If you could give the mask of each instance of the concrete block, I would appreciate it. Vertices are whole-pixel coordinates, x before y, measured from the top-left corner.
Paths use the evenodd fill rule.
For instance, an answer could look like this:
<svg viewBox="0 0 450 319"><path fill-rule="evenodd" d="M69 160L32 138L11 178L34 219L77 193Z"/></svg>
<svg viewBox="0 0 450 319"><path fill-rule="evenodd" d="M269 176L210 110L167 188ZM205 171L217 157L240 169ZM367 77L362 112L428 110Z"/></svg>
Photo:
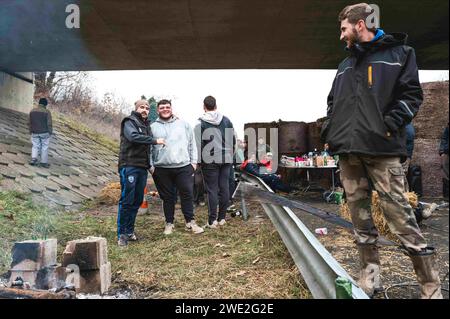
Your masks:
<svg viewBox="0 0 450 319"><path fill-rule="evenodd" d="M80 270L98 270L103 265L107 263L107 242L105 238L99 237L89 237L84 239L69 241L63 254L63 260L62 265L65 267L71 264L77 264Z"/></svg>
<svg viewBox="0 0 450 319"><path fill-rule="evenodd" d="M66 268L60 265L55 265L47 267L41 268L37 273L36 278L35 289L42 289L46 290L56 288L60 288L65 286L66 272Z"/></svg>
<svg viewBox="0 0 450 319"><path fill-rule="evenodd" d="M56 264L57 248L57 239L48 239L46 240L29 240L15 243L12 249L12 257L11 270L26 271L34 271L42 268L51 266Z"/></svg>
<svg viewBox="0 0 450 319"><path fill-rule="evenodd" d="M44 267L39 270L25 271L16 270L12 270L9 280L9 287L18 277L22 278L22 281L30 284L30 288L48 290L48 289L64 287L66 285L65 281L66 277L66 268L61 266L60 264L52 265L53 266Z"/></svg>
<svg viewBox="0 0 450 319"><path fill-rule="evenodd" d="M22 278L23 282L25 282L29 283L31 288L35 288L36 284L37 271L26 271L16 270L12 270L11 273L9 281L9 286L11 286L13 281L15 281L18 277Z"/></svg>
<svg viewBox="0 0 450 319"><path fill-rule="evenodd" d="M101 265L99 270L80 270L80 287L76 292L87 293L98 293L102 294L106 292L111 285L111 262Z"/></svg>

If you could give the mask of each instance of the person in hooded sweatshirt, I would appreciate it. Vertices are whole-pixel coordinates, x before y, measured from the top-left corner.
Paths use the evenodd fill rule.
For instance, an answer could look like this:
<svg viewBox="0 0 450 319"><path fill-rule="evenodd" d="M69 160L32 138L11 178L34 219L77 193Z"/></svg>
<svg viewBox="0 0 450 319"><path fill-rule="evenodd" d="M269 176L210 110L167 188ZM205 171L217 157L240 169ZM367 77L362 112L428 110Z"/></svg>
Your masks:
<svg viewBox="0 0 450 319"><path fill-rule="evenodd" d="M378 232L374 224L371 212L371 190L377 190L385 218L392 233L399 238L406 253L411 259L417 276L422 298L442 298L439 274L434 247L429 247L418 226L413 209L408 202L404 192L404 172L401 164L407 157L405 127L415 117L423 100L423 94L419 80L414 49L406 45L407 34L387 34L375 26L376 11L365 2L345 7L338 16L340 24L340 39L345 42L349 56L343 60L339 66L328 97L327 119L323 125L321 133L322 140L329 144L329 152L340 157L340 177L345 190L361 262L359 285L370 295L382 288L380 280L380 261L377 244Z"/></svg>
<svg viewBox="0 0 450 319"><path fill-rule="evenodd" d="M208 222L206 227L213 229L226 224L225 218L230 199L230 186L229 181L230 175L230 171L233 161L235 138L233 124L228 118L217 111L216 99L212 96L207 96L203 102L203 109L205 113L199 118L199 123L194 129L199 156L198 157L203 176L205 189L207 194L208 212ZM217 213L217 206L220 207Z"/></svg>
<svg viewBox="0 0 450 319"><path fill-rule="evenodd" d="M181 203L181 209L185 219L186 225L186 229L196 234L202 233L204 229L196 224L194 213L193 198L194 173L197 165L197 152L193 130L189 124L174 115L172 109L171 101L164 99L158 102L157 106L158 118L151 126L152 135L156 138L163 138L165 141L165 145L155 145L151 147L151 164L150 173L152 174L156 187L163 202L163 208L166 225L163 233L166 235L172 234L175 228L174 223L176 192L178 191Z"/></svg>

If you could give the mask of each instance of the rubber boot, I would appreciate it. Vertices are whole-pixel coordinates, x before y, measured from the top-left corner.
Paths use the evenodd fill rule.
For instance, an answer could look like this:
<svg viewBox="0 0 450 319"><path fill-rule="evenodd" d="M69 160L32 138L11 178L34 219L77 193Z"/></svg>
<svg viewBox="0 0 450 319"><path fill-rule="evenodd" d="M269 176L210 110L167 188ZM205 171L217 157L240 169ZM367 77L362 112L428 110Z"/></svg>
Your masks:
<svg viewBox="0 0 450 319"><path fill-rule="evenodd" d="M421 299L443 299L441 291L441 282L439 276L439 270L437 266L436 259L435 249L432 247L428 247L420 252L411 252L409 249L407 254L411 258L418 282L420 286L421 294Z"/></svg>
<svg viewBox="0 0 450 319"><path fill-rule="evenodd" d="M360 276L358 282L359 287L364 290L369 297L372 297L376 291L382 290L380 278L380 261L378 251L378 247L374 244L357 244L357 248L358 247L361 264Z"/></svg>

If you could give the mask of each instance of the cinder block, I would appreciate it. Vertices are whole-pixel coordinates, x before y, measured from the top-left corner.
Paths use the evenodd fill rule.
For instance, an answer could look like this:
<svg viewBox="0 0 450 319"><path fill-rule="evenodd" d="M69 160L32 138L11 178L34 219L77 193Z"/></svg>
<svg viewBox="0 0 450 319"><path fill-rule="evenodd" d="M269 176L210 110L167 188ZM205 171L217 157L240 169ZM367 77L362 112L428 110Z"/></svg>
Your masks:
<svg viewBox="0 0 450 319"><path fill-rule="evenodd" d="M99 270L84 270L80 271L80 287L78 292L85 293L98 293L102 294L106 292L111 285L111 265L109 261L108 263L101 265Z"/></svg>
<svg viewBox="0 0 450 319"><path fill-rule="evenodd" d="M56 264L57 248L57 239L48 239L46 240L29 240L15 243L12 249L12 257L11 270L26 271L32 271L51 266Z"/></svg>
<svg viewBox="0 0 450 319"><path fill-rule="evenodd" d="M55 265L48 267L41 268L37 273L35 287L37 289L41 289L46 290L50 289L63 287L65 286L66 272L66 268L60 265Z"/></svg>
<svg viewBox="0 0 450 319"><path fill-rule="evenodd" d="M16 270L12 270L11 273L9 281L9 286L11 286L14 280L15 281L19 276L23 281L23 282L27 282L29 283L31 288L35 288L36 283L37 271L26 271Z"/></svg>
<svg viewBox="0 0 450 319"><path fill-rule="evenodd" d="M89 237L84 239L69 241L63 254L63 261L62 265L65 267L71 264L77 264L80 270L95 270L100 269L101 266L107 263L107 242L105 238L99 237Z"/></svg>

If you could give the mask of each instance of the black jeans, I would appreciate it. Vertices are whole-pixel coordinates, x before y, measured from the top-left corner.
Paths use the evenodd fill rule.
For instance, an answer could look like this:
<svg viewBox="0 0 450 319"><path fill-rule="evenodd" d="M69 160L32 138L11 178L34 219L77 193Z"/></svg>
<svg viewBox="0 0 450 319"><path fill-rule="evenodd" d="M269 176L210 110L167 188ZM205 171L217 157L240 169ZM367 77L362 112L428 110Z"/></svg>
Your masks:
<svg viewBox="0 0 450 319"><path fill-rule="evenodd" d="M288 193L292 191L292 188L288 185L284 184L279 177L275 174L265 174L260 178L274 191L280 191Z"/></svg>
<svg viewBox="0 0 450 319"><path fill-rule="evenodd" d="M202 172L204 181L204 185L207 193L208 205L208 215L209 213L208 221L211 225L217 218L217 206L219 203L219 214L218 219L224 219L226 215L226 211L229 205L229 186L230 186L229 182L230 170L231 164L219 164L215 165L202 165Z"/></svg>
<svg viewBox="0 0 450 319"><path fill-rule="evenodd" d="M230 202L232 202L232 197L234 192L236 188L235 175L235 171L233 165L230 165L229 182L229 194Z"/></svg>
<svg viewBox="0 0 450 319"><path fill-rule="evenodd" d="M199 204L200 202L204 202L204 184L201 169L199 164L194 174L194 203Z"/></svg>
<svg viewBox="0 0 450 319"><path fill-rule="evenodd" d="M163 202L163 207L166 223L173 223L174 219L176 196L176 190L179 193L181 202L181 209L187 223L194 219L193 200L193 177L194 171L192 165L190 164L180 168L164 168L156 167L153 176L154 181L157 189Z"/></svg>

